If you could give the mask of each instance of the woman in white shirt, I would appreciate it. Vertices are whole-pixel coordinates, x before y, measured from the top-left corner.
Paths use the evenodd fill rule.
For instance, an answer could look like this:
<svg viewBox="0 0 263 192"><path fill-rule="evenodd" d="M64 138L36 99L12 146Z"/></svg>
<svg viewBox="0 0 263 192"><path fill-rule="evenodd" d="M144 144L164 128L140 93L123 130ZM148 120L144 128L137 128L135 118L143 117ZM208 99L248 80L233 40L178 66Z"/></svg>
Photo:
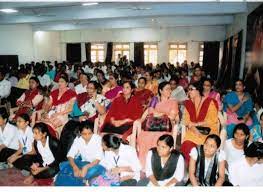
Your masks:
<svg viewBox="0 0 263 192"><path fill-rule="evenodd" d="M263 186L263 143L259 142L254 142L249 145L245 151L245 156L242 157L236 161L231 163L229 166L229 178L231 183L235 186Z"/></svg>
<svg viewBox="0 0 263 192"><path fill-rule="evenodd" d="M9 158L8 156L7 163L12 164L17 168L23 170L30 170L30 166L31 166L35 157L35 153L33 149L33 142L34 140L32 128L29 126L30 120L30 119L29 115L25 114L21 114L17 119L18 136L19 146L18 150L13 150L12 154Z"/></svg>
<svg viewBox="0 0 263 192"><path fill-rule="evenodd" d="M120 186L135 186L140 178L141 165L137 156L136 150L132 147L128 145L126 145L122 143L122 139L113 134L107 134L103 136L102 141L102 146L105 152L104 157L100 163L103 166L109 171L111 171L113 175L114 174L119 175L120 179Z"/></svg>
<svg viewBox="0 0 263 192"><path fill-rule="evenodd" d="M19 146L17 134L18 132L16 127L8 122L9 115L8 114L6 110L7 109L3 107L1 108L0 109L0 162L6 162L7 158L10 156L8 151L14 151L18 150Z"/></svg>
<svg viewBox="0 0 263 192"><path fill-rule="evenodd" d="M244 154L244 150L246 149L249 142L250 133L249 129L247 125L243 123L236 125L233 132L233 138L227 140L224 146L224 150L226 155L226 160L228 165L236 160L241 158Z"/></svg>
<svg viewBox="0 0 263 192"><path fill-rule="evenodd" d="M220 137L214 134L210 134L206 139L204 145L202 145L196 148L193 148L190 153L189 174L190 181L192 186L221 186L224 184L225 178L225 155L223 151L219 151L219 146L220 148L221 141Z"/></svg>
<svg viewBox="0 0 263 192"><path fill-rule="evenodd" d="M46 124L42 123L37 123L33 128L34 138L34 142L33 149L37 157L34 161L30 168L31 168L30 172L31 174L24 181L25 184L31 184L34 180L35 179L45 179L52 178L58 173L59 169L59 163L57 159L58 144L58 140L54 138L51 137L49 133L48 127Z"/></svg>
<svg viewBox="0 0 263 192"><path fill-rule="evenodd" d="M87 121L80 123L79 130L81 135L80 137L76 137L67 155L68 161L61 163L60 167L60 171L61 175L67 174L67 177L74 177L84 181L82 183L86 180L90 181L93 178L103 173L105 170L99 163L103 156L103 153L101 141L101 137L93 133L93 124ZM61 180L66 178L58 176L55 185L61 185ZM62 184L67 186L67 183ZM68 185L72 185L69 182Z"/></svg>
<svg viewBox="0 0 263 192"><path fill-rule="evenodd" d="M178 152L174 150L174 138L170 135L167 134L160 136L157 142L157 146L149 151L146 160L146 179L139 181L138 185L141 186L170 186L181 185L180 181L181 182L184 176L185 167L184 164L184 159L182 155Z"/></svg>

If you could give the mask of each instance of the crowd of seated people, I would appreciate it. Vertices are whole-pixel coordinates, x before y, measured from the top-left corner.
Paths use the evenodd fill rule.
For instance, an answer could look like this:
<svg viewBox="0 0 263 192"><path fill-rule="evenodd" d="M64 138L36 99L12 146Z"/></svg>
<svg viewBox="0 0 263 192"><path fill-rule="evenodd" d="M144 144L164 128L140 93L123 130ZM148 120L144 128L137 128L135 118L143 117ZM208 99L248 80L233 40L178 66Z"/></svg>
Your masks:
<svg viewBox="0 0 263 192"><path fill-rule="evenodd" d="M23 183L30 185L36 180L43 179L51 179L55 186L177 186L263 186L263 109L260 100L247 92L244 81L240 79L235 80L232 90L222 90L215 87L215 81L206 74L200 65L192 62L189 66L185 60L182 64L171 65L170 63L137 65L123 57L116 62L108 63L99 62L95 63L87 62L79 63L61 62L33 62L18 66L14 65L0 68L0 96L1 100L0 115L0 169L16 168L28 173Z"/></svg>

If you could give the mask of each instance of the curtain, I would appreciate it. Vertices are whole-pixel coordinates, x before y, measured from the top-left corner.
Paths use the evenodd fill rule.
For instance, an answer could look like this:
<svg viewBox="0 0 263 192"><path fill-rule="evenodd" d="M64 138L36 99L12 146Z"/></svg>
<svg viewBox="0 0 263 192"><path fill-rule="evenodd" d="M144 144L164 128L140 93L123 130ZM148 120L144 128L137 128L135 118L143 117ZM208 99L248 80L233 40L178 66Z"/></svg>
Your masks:
<svg viewBox="0 0 263 192"><path fill-rule="evenodd" d="M135 66L143 66L144 64L144 43L142 42L136 42L138 43L134 43L134 60Z"/></svg>
<svg viewBox="0 0 263 192"><path fill-rule="evenodd" d="M107 49L105 63L107 64L111 64L113 52L113 43L112 42L108 42L107 45Z"/></svg>
<svg viewBox="0 0 263 192"><path fill-rule="evenodd" d="M244 32L240 31L236 36L238 37L234 38L233 43L233 56L231 75L231 81L235 81L235 80L239 79L240 70L241 58L242 42L242 33Z"/></svg>
<svg viewBox="0 0 263 192"><path fill-rule="evenodd" d="M89 42L90 43L85 43L86 58L87 63L90 63L91 61L91 43Z"/></svg>
<svg viewBox="0 0 263 192"><path fill-rule="evenodd" d="M66 50L66 55L67 61L72 62L81 62L81 43L67 43Z"/></svg>
<svg viewBox="0 0 263 192"><path fill-rule="evenodd" d="M203 68L207 75L210 75L213 80L216 80L218 74L219 60L219 56L220 42L204 42L204 47L203 64Z"/></svg>
<svg viewBox="0 0 263 192"><path fill-rule="evenodd" d="M223 54L220 69L219 67L219 72L216 85L217 87L222 88L222 83L224 80L224 76L223 76L226 69L226 62L225 62L227 54L227 44L228 40L225 40L224 43L223 50Z"/></svg>

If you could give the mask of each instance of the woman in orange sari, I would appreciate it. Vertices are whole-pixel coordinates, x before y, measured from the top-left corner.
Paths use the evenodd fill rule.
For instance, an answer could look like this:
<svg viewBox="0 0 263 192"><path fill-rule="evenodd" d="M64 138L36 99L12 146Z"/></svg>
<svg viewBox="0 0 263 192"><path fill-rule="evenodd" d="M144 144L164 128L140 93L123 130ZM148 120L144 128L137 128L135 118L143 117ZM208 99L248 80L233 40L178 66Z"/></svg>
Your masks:
<svg viewBox="0 0 263 192"><path fill-rule="evenodd" d="M183 123L186 127L186 131L185 136L183 139L184 141L181 147L181 150L184 155L187 166L189 163L190 158L189 154L192 148L203 144L205 140L208 135L213 134L219 135L218 109L218 105L216 101L212 98L208 97L204 97L202 94L202 86L198 83L194 83L189 86L188 92L190 99L185 101L185 109L183 115Z"/></svg>
<svg viewBox="0 0 263 192"><path fill-rule="evenodd" d="M68 88L68 82L69 82L67 74L63 73L62 73L59 78L58 85L59 88L51 92L48 104L48 110L44 112L44 114L42 118L42 121L47 124L48 124L59 136L61 132L63 127L68 121L68 117L69 113L73 110L73 106L76 99L76 92Z"/></svg>
<svg viewBox="0 0 263 192"><path fill-rule="evenodd" d="M148 89L153 92L154 95L157 95L158 93L158 81L155 79L153 79L153 72L148 71L146 72L145 73L145 77L147 81L145 88Z"/></svg>

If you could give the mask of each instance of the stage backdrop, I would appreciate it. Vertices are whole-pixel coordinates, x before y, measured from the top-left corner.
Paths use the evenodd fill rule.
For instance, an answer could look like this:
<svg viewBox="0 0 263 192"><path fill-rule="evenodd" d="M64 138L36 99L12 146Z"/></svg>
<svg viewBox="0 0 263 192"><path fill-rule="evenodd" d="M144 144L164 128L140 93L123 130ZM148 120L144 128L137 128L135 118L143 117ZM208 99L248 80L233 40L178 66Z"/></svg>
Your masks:
<svg viewBox="0 0 263 192"><path fill-rule="evenodd" d="M248 15L247 22L247 26L246 49L246 63L245 67L244 76L248 91L253 95L253 97L260 101L263 101L263 2L261 5L250 14Z"/></svg>

